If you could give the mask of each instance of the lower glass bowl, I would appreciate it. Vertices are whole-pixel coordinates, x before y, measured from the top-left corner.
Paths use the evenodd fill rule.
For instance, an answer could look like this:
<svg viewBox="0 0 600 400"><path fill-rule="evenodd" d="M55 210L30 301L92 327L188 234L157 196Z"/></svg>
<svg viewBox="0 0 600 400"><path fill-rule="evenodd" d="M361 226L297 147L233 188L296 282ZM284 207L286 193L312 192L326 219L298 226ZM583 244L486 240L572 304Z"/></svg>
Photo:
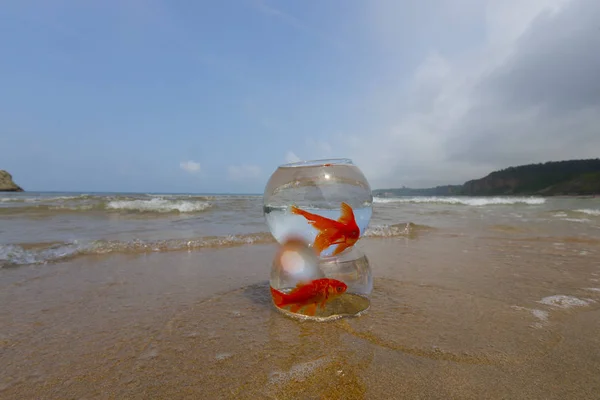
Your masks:
<svg viewBox="0 0 600 400"><path fill-rule="evenodd" d="M303 238L295 237L285 241L275 255L272 265L270 279L271 293L274 305L278 310L287 315L296 318L323 321L346 317L359 316L370 308L370 295L373 289L372 273L368 258L359 250L355 247L337 257L331 257L319 258L316 253Z"/></svg>

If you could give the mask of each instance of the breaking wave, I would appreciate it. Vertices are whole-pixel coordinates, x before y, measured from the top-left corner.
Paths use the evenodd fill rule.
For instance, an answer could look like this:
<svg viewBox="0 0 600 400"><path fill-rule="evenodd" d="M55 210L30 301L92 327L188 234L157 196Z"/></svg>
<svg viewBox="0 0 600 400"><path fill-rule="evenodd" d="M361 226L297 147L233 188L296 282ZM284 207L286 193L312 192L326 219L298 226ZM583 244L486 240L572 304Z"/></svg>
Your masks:
<svg viewBox="0 0 600 400"><path fill-rule="evenodd" d="M434 228L424 225L420 225L410 222L406 223L397 224L389 225L381 225L368 228L363 237L379 238L403 237L412 237L416 235L421 232L431 230Z"/></svg>
<svg viewBox="0 0 600 400"><path fill-rule="evenodd" d="M428 197L418 197L407 197L385 198L375 197L372 202L377 203L387 204L392 203L404 203L423 204L421 203L438 204L459 205L474 206L505 205L521 204L530 205L540 205L546 202L545 198L531 197L440 197L436 196Z"/></svg>
<svg viewBox="0 0 600 400"><path fill-rule="evenodd" d="M41 264L50 262L67 260L76 256L87 255L96 255L116 253L144 253L192 250L207 248L230 247L255 244L264 244L274 242L272 236L268 233L261 232L253 234L204 237L186 240L178 239L173 239L150 241L141 240L123 241L115 241L101 240L86 242L55 243L47 245L42 244L30 245L0 245L0 267L33 264Z"/></svg>
<svg viewBox="0 0 600 400"><path fill-rule="evenodd" d="M25 214L32 213L37 215L41 213L102 211L109 212L148 213L194 213L206 211L218 202L230 202L235 201L224 197L218 200L209 196L171 196L167 195L161 196L146 195L136 196L105 196L82 195L78 196L36 197L23 198L13 197L0 198L0 213L9 214ZM239 199L237 201L244 201L247 199Z"/></svg>
<svg viewBox="0 0 600 400"><path fill-rule="evenodd" d="M574 222L578 222L582 223L591 222L594 217L600 217L600 209L576 209L574 210L555 210L550 212L552 217L563 221Z"/></svg>
<svg viewBox="0 0 600 400"><path fill-rule="evenodd" d="M49 202L53 202L69 200L77 200L88 199L93 196L87 195L79 195L77 196L66 196L44 197L16 197L18 196L10 197L4 197L0 198L0 203L30 203Z"/></svg>
<svg viewBox="0 0 600 400"><path fill-rule="evenodd" d="M600 216L600 209L579 209L577 210L573 210L576 212L585 214L593 216Z"/></svg>
<svg viewBox="0 0 600 400"><path fill-rule="evenodd" d="M590 222L590 220L586 218L563 218L564 221L575 222L583 223Z"/></svg>
<svg viewBox="0 0 600 400"><path fill-rule="evenodd" d="M105 208L109 210L123 210L145 212L170 212L177 211L183 213L204 211L212 206L210 202L202 201L174 200L162 198L153 198L149 200L119 200L111 201L106 204Z"/></svg>
<svg viewBox="0 0 600 400"><path fill-rule="evenodd" d="M68 258L77 254L81 251L81 247L75 242L74 243L52 244L43 247L39 245L31 248L17 245L0 245L0 268L10 266L36 264L44 263Z"/></svg>
<svg viewBox="0 0 600 400"><path fill-rule="evenodd" d="M67 260L78 256L126 253L133 254L198 250L205 248L222 248L261 244L276 243L270 232L258 232L256 233L220 236L211 236L188 239L144 240L119 241L115 240L77 241L58 243L14 244L0 245L0 268L22 265L41 264ZM364 237L373 238L412 237L421 232L432 228L422 225L410 223L376 226L367 230Z"/></svg>

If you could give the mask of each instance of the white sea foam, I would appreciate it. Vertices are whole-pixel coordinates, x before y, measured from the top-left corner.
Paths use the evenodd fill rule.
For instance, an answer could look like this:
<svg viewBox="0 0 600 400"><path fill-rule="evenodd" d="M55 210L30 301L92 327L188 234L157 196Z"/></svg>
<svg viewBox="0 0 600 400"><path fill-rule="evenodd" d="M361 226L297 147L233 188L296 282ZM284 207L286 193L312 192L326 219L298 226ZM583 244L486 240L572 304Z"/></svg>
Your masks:
<svg viewBox="0 0 600 400"><path fill-rule="evenodd" d="M364 232L364 237L378 237L383 238L390 237L403 236L407 236L416 229L416 225L409 223L404 224L384 225L370 227Z"/></svg>
<svg viewBox="0 0 600 400"><path fill-rule="evenodd" d="M546 321L548 319L549 313L546 311L536 309L532 309L531 311L535 318L536 317L538 319L542 321Z"/></svg>
<svg viewBox="0 0 600 400"><path fill-rule="evenodd" d="M600 209L578 209L573 211L589 215L596 216L600 216Z"/></svg>
<svg viewBox="0 0 600 400"><path fill-rule="evenodd" d="M572 296L562 295L554 295L546 297L539 301L539 303L555 307L567 309L567 308L588 306L595 301L588 299L583 300Z"/></svg>
<svg viewBox="0 0 600 400"><path fill-rule="evenodd" d="M118 240L99 240L64 242L50 245L43 243L33 243L29 246L23 246L16 244L0 245L0 267L33 264L41 264L63 260L75 256L83 255L117 253L140 253L174 251L186 251L204 248L215 248L272 243L274 239L270 232L256 232L252 233L217 236L206 236L184 239L145 240L135 239L122 241ZM408 236L431 228L427 226L408 223L394 225L376 226L367 230L365 236L373 238L383 238L403 236Z"/></svg>
<svg viewBox="0 0 600 400"><path fill-rule="evenodd" d="M585 218L577 219L579 218L563 218L562 220L566 221L573 222L583 223L590 222L590 220Z"/></svg>
<svg viewBox="0 0 600 400"><path fill-rule="evenodd" d="M77 200L84 199L90 197L87 195L80 195L76 196L65 196L45 197L41 196L37 197L21 197L23 196L15 197L6 197L0 198L0 202L6 202L4 203L12 202L27 203L48 202L52 202L70 200Z"/></svg>
<svg viewBox="0 0 600 400"><path fill-rule="evenodd" d="M586 288L586 290L597 292L600 292L600 288Z"/></svg>
<svg viewBox="0 0 600 400"><path fill-rule="evenodd" d="M16 265L39 264L62 259L77 254L86 248L86 245L85 245L75 242L71 243L59 244L41 249L33 249L29 250L17 245L0 245L0 268L4 265Z"/></svg>
<svg viewBox="0 0 600 400"><path fill-rule="evenodd" d="M540 205L546 202L545 198L527 197L445 197L440 197L436 196L426 197L421 197L417 197L391 198L385 198L375 197L373 201L375 203L422 203L441 204L458 205L477 206L500 205L527 204L525 205Z"/></svg>
<svg viewBox="0 0 600 400"><path fill-rule="evenodd" d="M220 353L215 356L215 358L216 360L221 361L232 357L234 355L231 353Z"/></svg>
<svg viewBox="0 0 600 400"><path fill-rule="evenodd" d="M32 248L26 248L15 244L5 245L0 245L0 267L35 264L43 264L63 260L74 256L96 254L123 253L141 253L175 251L186 251L204 248L213 248L270 243L274 240L269 233L263 232L258 233L221 236L210 236L192 239L173 239L150 241L139 240L123 241L110 241L102 240L83 242L58 243L49 246L41 244Z"/></svg>
<svg viewBox="0 0 600 400"><path fill-rule="evenodd" d="M512 306L512 308L516 310L528 311L539 321L535 323L532 326L536 328L540 328L544 326L544 324L548 321L549 313L549 312L543 310L535 309L531 309L519 306Z"/></svg>
<svg viewBox="0 0 600 400"><path fill-rule="evenodd" d="M161 198L154 198L149 200L118 200L110 201L106 206L107 209L136 211L149 212L170 212L177 211L182 213L203 211L211 207L211 203L203 201L176 200L172 200Z"/></svg>

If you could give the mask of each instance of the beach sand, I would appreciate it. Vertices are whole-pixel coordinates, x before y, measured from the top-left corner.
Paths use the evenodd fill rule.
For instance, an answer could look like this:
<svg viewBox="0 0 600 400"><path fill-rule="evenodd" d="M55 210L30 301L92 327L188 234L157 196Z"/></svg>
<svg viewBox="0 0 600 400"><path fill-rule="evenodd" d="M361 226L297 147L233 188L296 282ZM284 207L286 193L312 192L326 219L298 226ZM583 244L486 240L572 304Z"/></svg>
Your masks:
<svg viewBox="0 0 600 400"><path fill-rule="evenodd" d="M600 398L600 292L600 261L600 246L597 241L523 238L516 233L490 230L489 235L473 236L430 234L425 238L362 239L358 245L370 259L375 280L371 308L364 316L323 323L293 320L276 311L271 304L267 282L276 245L255 245L221 249L136 255L88 256L61 263L4 269L0 283L0 399L472 399L596 399Z"/></svg>

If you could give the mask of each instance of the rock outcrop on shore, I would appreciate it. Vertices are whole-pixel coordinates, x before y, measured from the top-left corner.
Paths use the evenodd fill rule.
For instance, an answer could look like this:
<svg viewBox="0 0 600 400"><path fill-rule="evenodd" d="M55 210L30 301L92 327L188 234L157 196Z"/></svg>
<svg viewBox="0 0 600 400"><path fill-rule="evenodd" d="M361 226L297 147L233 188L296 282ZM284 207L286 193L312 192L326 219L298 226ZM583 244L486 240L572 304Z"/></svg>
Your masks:
<svg viewBox="0 0 600 400"><path fill-rule="evenodd" d="M24 190L19 186L13 182L11 174L4 170L0 170L0 192L21 192Z"/></svg>

